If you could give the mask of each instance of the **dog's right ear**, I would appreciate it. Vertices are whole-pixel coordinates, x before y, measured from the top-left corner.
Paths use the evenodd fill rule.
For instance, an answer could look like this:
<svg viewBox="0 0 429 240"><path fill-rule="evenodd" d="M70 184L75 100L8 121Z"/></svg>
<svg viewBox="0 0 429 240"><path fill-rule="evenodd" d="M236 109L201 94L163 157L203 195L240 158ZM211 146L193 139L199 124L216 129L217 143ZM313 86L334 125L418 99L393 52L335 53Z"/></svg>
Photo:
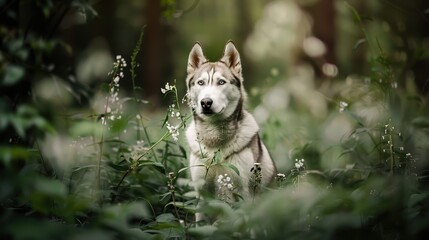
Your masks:
<svg viewBox="0 0 429 240"><path fill-rule="evenodd" d="M188 58L187 72L188 74L189 75L195 72L196 69L200 67L203 63L207 62L207 60L204 55L203 52L202 48L200 44L201 43L196 42L191 50L191 51Z"/></svg>

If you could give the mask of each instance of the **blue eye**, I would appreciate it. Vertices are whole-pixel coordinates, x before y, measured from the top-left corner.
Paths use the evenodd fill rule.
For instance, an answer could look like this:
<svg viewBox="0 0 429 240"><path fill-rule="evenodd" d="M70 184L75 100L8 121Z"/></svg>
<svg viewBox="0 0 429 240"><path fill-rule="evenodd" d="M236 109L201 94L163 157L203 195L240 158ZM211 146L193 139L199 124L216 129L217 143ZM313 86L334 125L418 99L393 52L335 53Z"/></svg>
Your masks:
<svg viewBox="0 0 429 240"><path fill-rule="evenodd" d="M219 86L220 85L224 85L226 82L226 81L222 79L218 81Z"/></svg>
<svg viewBox="0 0 429 240"><path fill-rule="evenodd" d="M204 85L204 81L203 80L199 80L198 82L197 80L197 84L201 86Z"/></svg>

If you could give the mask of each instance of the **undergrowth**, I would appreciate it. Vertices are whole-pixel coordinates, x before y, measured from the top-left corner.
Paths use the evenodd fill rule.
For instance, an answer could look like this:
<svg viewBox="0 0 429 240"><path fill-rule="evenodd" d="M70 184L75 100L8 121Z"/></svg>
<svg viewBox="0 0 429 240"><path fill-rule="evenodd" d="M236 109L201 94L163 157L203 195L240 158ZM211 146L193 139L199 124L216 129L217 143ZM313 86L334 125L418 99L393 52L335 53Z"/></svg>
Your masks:
<svg viewBox="0 0 429 240"><path fill-rule="evenodd" d="M188 108L186 96L180 97L176 85L183 82L168 83L161 89L167 106L164 119L156 126L146 124L150 121L144 112L147 102L138 98L140 89L136 85L137 57L142 46L143 31L129 60L117 55L106 81L97 91L92 109L66 109L58 116L47 116L44 109L51 104L40 100L12 102L8 96L1 96L0 130L8 138L2 140L0 148L0 195L1 213L0 238L5 239L281 239L289 238L332 239L344 238L403 239L418 239L428 234L429 208L427 149L429 123L426 98L414 93L410 94L400 86L406 80L398 78L401 64L392 60L387 52L380 46L372 50L369 64L372 70L370 76L359 76L345 91L355 91L354 95L333 94L329 112L332 117L345 117L352 125L352 130L333 146L325 144L321 135L301 144L292 144L290 156L275 156L275 162L289 161L289 167L280 169L274 184L250 201L229 201L228 192L234 188L227 175L216 178L224 187L217 198L198 199L195 189L188 177L187 148L182 134L192 114ZM38 64L37 60L26 55L27 47L19 44L20 36L6 38L3 31L2 36L8 44L3 50L9 52L5 61L7 66L5 87L14 87L33 73L24 66ZM280 114L263 124L263 137L270 143L278 141L277 135L290 125ZM383 109L375 123L368 122L359 112L367 106L367 100ZM217 219L214 224L196 223L194 215L198 211ZM331 118L299 123L307 124L321 132ZM132 96L128 97L121 89L121 82L131 80L133 88ZM219 164L236 171L235 167L220 162L216 157L207 160L207 169ZM258 185L259 166L255 166L255 192ZM40 55L48 55L50 49L39 48ZM283 148L283 141L268 148ZM335 164L335 168L320 163L324 161ZM298 119L309 117L295 113ZM371 38L365 31L365 42ZM126 76L125 71L130 71L130 80ZM376 96L368 100L364 96ZM353 11L360 22L357 12Z"/></svg>

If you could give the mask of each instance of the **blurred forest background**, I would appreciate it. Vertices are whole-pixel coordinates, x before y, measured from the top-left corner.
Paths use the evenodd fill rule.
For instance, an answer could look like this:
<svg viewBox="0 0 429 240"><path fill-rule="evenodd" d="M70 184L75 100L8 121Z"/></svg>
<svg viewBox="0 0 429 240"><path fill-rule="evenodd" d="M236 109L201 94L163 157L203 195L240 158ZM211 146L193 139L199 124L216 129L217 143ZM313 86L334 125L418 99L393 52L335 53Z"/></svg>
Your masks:
<svg viewBox="0 0 429 240"><path fill-rule="evenodd" d="M0 239L199 239L262 238L281 239L285 237L328 239L342 237L389 239L418 239L429 234L429 191L428 187L429 151L429 2L425 0L238 0L231 1L187 0L0 0L0 135ZM207 59L215 61L221 57L224 46L228 40L233 40L241 55L246 89L249 94L248 106L261 126L261 134L279 170L278 185L253 201L230 205L212 198L204 210L197 209L198 200L187 177L187 148L182 133L191 112L181 100L186 93L185 78L188 54L195 41L202 43ZM196 226L192 216L195 211L202 211L222 218L216 225ZM166 82L172 86L165 95Z"/></svg>

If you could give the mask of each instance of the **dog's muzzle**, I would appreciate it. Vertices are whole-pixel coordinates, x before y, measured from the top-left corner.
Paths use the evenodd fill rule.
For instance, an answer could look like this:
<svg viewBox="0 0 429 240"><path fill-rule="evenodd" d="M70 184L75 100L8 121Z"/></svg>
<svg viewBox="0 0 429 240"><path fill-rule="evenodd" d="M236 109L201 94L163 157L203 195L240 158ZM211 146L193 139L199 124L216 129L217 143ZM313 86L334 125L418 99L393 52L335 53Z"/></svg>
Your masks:
<svg viewBox="0 0 429 240"><path fill-rule="evenodd" d="M200 103L202 108L202 112L205 114L212 114L213 112L211 108L212 104L213 104L213 100L210 98L203 98Z"/></svg>

